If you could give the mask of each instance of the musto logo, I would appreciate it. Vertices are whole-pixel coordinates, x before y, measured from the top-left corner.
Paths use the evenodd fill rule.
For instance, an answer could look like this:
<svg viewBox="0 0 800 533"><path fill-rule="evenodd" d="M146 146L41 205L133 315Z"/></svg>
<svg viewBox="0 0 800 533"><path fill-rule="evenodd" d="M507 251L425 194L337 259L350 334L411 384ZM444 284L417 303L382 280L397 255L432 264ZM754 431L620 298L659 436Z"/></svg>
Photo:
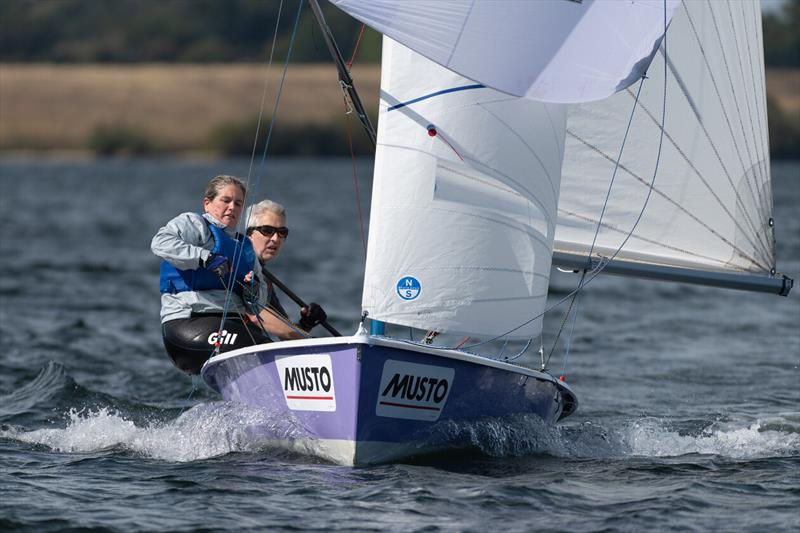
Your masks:
<svg viewBox="0 0 800 533"><path fill-rule="evenodd" d="M393 360L388 360L384 363L375 415L387 417L431 421L437 421L445 405L452 385L455 371L453 368L416 364Z"/></svg>
<svg viewBox="0 0 800 533"><path fill-rule="evenodd" d="M336 407L333 372L330 354L306 354L301 355L276 357L275 363L288 407L293 410L314 411L335 411Z"/></svg>

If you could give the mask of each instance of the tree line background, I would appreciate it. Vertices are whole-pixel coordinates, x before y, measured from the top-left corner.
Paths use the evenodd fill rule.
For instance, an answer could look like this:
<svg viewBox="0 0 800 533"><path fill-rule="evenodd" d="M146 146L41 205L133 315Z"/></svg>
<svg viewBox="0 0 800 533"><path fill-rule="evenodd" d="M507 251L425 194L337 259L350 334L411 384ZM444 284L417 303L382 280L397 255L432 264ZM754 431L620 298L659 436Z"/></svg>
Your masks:
<svg viewBox="0 0 800 533"><path fill-rule="evenodd" d="M53 63L57 64L92 63L125 64L148 63L263 63L268 55L277 23L275 59L282 62L288 49L299 1L255 0L0 0L0 63ZM763 18L765 60L768 68L800 68L800 0L789 0L776 12L766 13ZM772 98L768 103L772 157L800 158L800 115L783 109ZM307 4L302 10L291 60L295 63L330 62L330 57ZM345 58L351 55L361 24L326 2L320 2ZM139 143L145 152L149 151L146 135L137 135L126 128L98 131L92 148L101 153L113 153ZM229 155L250 152L252 125L250 120L217 135L224 146L221 150ZM358 64L374 63L380 60L380 35L367 28L358 49ZM340 132L318 131L319 142L307 150L324 150L328 138ZM289 142L287 150L296 144Z"/></svg>
<svg viewBox="0 0 800 533"><path fill-rule="evenodd" d="M3 0L0 4L0 62L111 63L173 62L180 63L261 62L271 47L276 23L278 27L275 57L285 58L298 8L298 0L284 1L280 15L281 2L274 0L165 0L153 1L131 0ZM292 56L292 62L328 62L330 58L309 7L304 5ZM362 24L326 2L321 2L327 20L338 36L356 36ZM366 32L359 49L359 61L375 62L380 60L380 36L372 30ZM349 57L355 43L343 38L338 44L344 55Z"/></svg>
<svg viewBox="0 0 800 533"><path fill-rule="evenodd" d="M124 63L151 62L250 62L263 60L272 38L281 3L276 0L164 0L157 1L124 0L3 0L0 4L0 62ZM800 0L789 0L780 11L765 14L763 18L765 58L768 67L800 67ZM320 37L297 39L292 57L295 62L328 61L328 56ZM282 58L287 50L297 8L297 0L283 2L283 13L280 18L276 54ZM321 2L329 24L341 36L356 36L361 24L326 2ZM376 62L380 57L379 35L369 30L359 52L359 61ZM301 16L300 33L319 34L311 19L311 12L306 7ZM355 43L342 38L339 44L345 56L349 55Z"/></svg>

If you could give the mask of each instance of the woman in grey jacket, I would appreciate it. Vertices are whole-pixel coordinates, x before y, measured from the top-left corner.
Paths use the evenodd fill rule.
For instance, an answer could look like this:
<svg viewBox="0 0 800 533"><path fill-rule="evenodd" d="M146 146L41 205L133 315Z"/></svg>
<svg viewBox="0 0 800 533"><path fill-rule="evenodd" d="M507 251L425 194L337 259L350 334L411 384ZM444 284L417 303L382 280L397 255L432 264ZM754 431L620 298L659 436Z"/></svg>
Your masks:
<svg viewBox="0 0 800 533"><path fill-rule="evenodd" d="M160 280L162 333L166 349L176 367L189 374L197 374L206 360L216 351L226 351L278 339L303 338L303 334L286 321L268 312L268 294L261 280L261 269L250 240L235 232L243 207L247 189L240 179L222 174L212 179L206 189L203 201L203 213L183 213L172 219L156 233L151 243L152 252L162 259Z"/></svg>

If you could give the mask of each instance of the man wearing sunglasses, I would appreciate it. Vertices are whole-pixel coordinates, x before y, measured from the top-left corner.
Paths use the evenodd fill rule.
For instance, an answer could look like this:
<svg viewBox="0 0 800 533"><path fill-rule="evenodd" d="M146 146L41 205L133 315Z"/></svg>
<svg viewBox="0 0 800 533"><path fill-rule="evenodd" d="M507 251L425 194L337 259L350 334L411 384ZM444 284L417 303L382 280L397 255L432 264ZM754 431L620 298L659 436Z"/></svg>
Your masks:
<svg viewBox="0 0 800 533"><path fill-rule="evenodd" d="M289 230L286 224L286 215L284 206L270 200L265 199L249 208L245 219L247 223L247 235L251 240L254 250L262 268L266 268L266 264L277 257L289 234ZM321 322L327 319L325 311L316 303L311 303L306 307L301 308L301 317L297 324L304 330L309 331ZM288 315L280 303L271 283L267 283L269 310L280 316L274 318L288 320ZM265 324L265 329L270 332L270 324Z"/></svg>

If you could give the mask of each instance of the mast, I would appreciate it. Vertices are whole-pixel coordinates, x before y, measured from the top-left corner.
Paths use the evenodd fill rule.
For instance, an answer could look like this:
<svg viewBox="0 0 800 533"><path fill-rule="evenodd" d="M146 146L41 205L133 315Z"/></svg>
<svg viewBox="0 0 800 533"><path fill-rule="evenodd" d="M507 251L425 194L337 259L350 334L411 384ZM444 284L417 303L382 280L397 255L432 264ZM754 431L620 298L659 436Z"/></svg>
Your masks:
<svg viewBox="0 0 800 533"><path fill-rule="evenodd" d="M348 70L345 62L334 39L331 31L325 20L324 16L317 0L309 0L310 5L315 18L322 31L325 42L337 68L341 85L348 97L358 118L365 130L371 142L374 149L376 145L376 132L366 112L359 96L355 88L353 80Z"/></svg>
<svg viewBox="0 0 800 533"><path fill-rule="evenodd" d="M368 116L355 87L354 82L347 68L346 64L334 39L331 31L325 20L322 10L316 0L308 0L315 18L322 31L323 37L337 69L341 86L349 99L356 114L371 142L373 149L376 149L376 132ZM371 320L371 335L383 335L385 331L384 322Z"/></svg>

